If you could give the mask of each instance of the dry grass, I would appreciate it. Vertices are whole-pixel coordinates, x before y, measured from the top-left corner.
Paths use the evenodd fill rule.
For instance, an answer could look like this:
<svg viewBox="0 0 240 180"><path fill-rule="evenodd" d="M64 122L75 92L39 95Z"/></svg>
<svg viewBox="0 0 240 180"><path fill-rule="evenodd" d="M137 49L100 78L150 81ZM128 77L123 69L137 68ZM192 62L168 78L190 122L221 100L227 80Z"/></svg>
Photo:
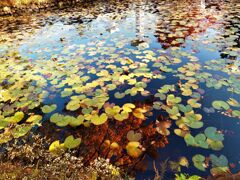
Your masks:
<svg viewBox="0 0 240 180"><path fill-rule="evenodd" d="M8 6L10 7L14 6L18 7L27 5L32 4L41 4L52 1L50 0L1 0L0 2L0 6Z"/></svg>
<svg viewBox="0 0 240 180"><path fill-rule="evenodd" d="M12 0L13 2L16 6L27 5L33 3L39 4L48 2L50 0Z"/></svg>

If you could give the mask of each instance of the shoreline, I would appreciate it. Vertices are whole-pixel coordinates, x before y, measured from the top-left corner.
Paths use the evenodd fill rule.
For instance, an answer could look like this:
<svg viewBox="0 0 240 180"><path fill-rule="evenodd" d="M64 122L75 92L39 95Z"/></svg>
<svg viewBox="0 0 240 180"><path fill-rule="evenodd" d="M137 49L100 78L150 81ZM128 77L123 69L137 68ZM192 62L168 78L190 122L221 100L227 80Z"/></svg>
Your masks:
<svg viewBox="0 0 240 180"><path fill-rule="evenodd" d="M16 16L24 14L32 13L36 13L44 11L54 10L58 9L62 9L84 3L85 2L89 2L85 0L72 0L60 1L56 0L54 1L50 0L50 1L43 3L36 4L36 3L21 5L22 6L10 5L10 4L6 6L6 4L0 4L0 17L3 16Z"/></svg>

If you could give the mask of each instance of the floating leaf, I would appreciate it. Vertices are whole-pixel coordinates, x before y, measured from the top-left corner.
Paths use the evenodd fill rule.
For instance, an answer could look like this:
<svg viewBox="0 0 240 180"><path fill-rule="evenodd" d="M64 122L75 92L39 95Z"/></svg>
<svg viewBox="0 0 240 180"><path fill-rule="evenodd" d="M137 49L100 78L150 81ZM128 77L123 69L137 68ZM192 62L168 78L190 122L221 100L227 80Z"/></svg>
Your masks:
<svg viewBox="0 0 240 180"><path fill-rule="evenodd" d="M175 180L200 180L201 178L201 177L196 175L190 176L186 176L186 175L181 173L180 175L176 174L176 176Z"/></svg>
<svg viewBox="0 0 240 180"><path fill-rule="evenodd" d="M207 137L208 138L215 141L223 141L224 139L223 133L222 135L219 131L218 133L217 130L215 127L207 127L204 132Z"/></svg>
<svg viewBox="0 0 240 180"><path fill-rule="evenodd" d="M210 171L212 175L212 176L217 177L219 175L225 174L229 172L229 168L227 167L215 167L210 170Z"/></svg>
<svg viewBox="0 0 240 180"><path fill-rule="evenodd" d="M122 111L128 112L132 112L132 109L136 108L135 107L135 105L130 103L125 103L127 104L124 104L122 108L124 110Z"/></svg>
<svg viewBox="0 0 240 180"><path fill-rule="evenodd" d="M198 154L194 156L193 155L192 160L193 162L195 167L200 170L203 171L205 171L205 165L204 160L205 162L205 157L199 154Z"/></svg>
<svg viewBox="0 0 240 180"><path fill-rule="evenodd" d="M65 90L61 92L61 97L66 97L72 95L73 91L71 90L73 89L65 88Z"/></svg>
<svg viewBox="0 0 240 180"><path fill-rule="evenodd" d="M181 112L186 113L191 112L192 111L192 107L189 105L184 106L183 104L178 104L178 108Z"/></svg>
<svg viewBox="0 0 240 180"><path fill-rule="evenodd" d="M228 104L234 107L240 107L240 103L236 100L232 98L228 98L230 99L227 101Z"/></svg>
<svg viewBox="0 0 240 180"><path fill-rule="evenodd" d="M80 101L78 100L72 100L67 104L66 108L67 110L74 111L80 108Z"/></svg>
<svg viewBox="0 0 240 180"><path fill-rule="evenodd" d="M141 108L136 108L135 110L134 108L133 114L136 118L143 119L145 119L145 115L142 113L145 113L147 111Z"/></svg>
<svg viewBox="0 0 240 180"><path fill-rule="evenodd" d="M173 108L167 108L166 111L171 115L175 115L179 113L178 107L176 106L171 107Z"/></svg>
<svg viewBox="0 0 240 180"><path fill-rule="evenodd" d="M69 124L69 120L62 115L57 113L53 114L50 118L50 122L55 123L57 126L62 127L67 126Z"/></svg>
<svg viewBox="0 0 240 180"><path fill-rule="evenodd" d="M157 93L153 96L160 98L160 100L165 100L166 99L166 95L162 93Z"/></svg>
<svg viewBox="0 0 240 180"><path fill-rule="evenodd" d="M14 138L18 138L24 136L25 135L31 130L32 126L30 125L17 125L14 129L13 128L11 132Z"/></svg>
<svg viewBox="0 0 240 180"><path fill-rule="evenodd" d="M5 118L5 121L8 121L10 123L17 123L21 121L24 117L24 113L20 111L18 112L17 112L13 115L15 116Z"/></svg>
<svg viewBox="0 0 240 180"><path fill-rule="evenodd" d="M116 92L114 95L114 97L118 99L122 99L125 95L125 93Z"/></svg>
<svg viewBox="0 0 240 180"><path fill-rule="evenodd" d="M105 110L106 114L111 117L115 116L115 115L119 114L119 113L121 110L122 109L118 106L115 106L111 107L106 107Z"/></svg>
<svg viewBox="0 0 240 180"><path fill-rule="evenodd" d="M79 146L81 142L81 138L73 139L75 138L71 135L72 136L68 136L65 140L64 143L64 147L68 148L69 149L73 149Z"/></svg>
<svg viewBox="0 0 240 180"><path fill-rule="evenodd" d="M99 116L96 114L91 117L91 122L95 125L100 125L105 123L106 122L108 118L107 114L103 113Z"/></svg>
<svg viewBox="0 0 240 180"><path fill-rule="evenodd" d="M228 110L230 108L228 104L226 102L222 101L214 101L212 104L212 106L216 109L220 110L223 109Z"/></svg>
<svg viewBox="0 0 240 180"><path fill-rule="evenodd" d="M138 142L142 137L141 133L136 133L132 130L127 133L127 138L129 141L133 141Z"/></svg>
<svg viewBox="0 0 240 180"><path fill-rule="evenodd" d="M26 121L26 122L33 123L37 123L42 120L42 116L40 115L33 115L29 117Z"/></svg>
<svg viewBox="0 0 240 180"><path fill-rule="evenodd" d="M186 134L184 138L184 139L188 146L189 145L199 147L206 149L208 148L208 144L206 140L207 140L205 135L201 133L199 134L194 137L190 134Z"/></svg>
<svg viewBox="0 0 240 180"><path fill-rule="evenodd" d="M228 167L228 162L227 158L223 155L220 155L218 158L216 155L212 154L210 156L211 163L212 161L213 166L218 167Z"/></svg>
<svg viewBox="0 0 240 180"><path fill-rule="evenodd" d="M196 145L196 143L194 137L190 134L186 134L184 137L184 139L187 144L188 145L192 145L190 146Z"/></svg>
<svg viewBox="0 0 240 180"><path fill-rule="evenodd" d="M51 104L53 105L46 105L41 108L43 113L51 113L52 111L56 110L57 106L56 104Z"/></svg>
<svg viewBox="0 0 240 180"><path fill-rule="evenodd" d="M238 110L233 110L232 113L233 116L236 117L240 117L240 111Z"/></svg>
<svg viewBox="0 0 240 180"><path fill-rule="evenodd" d="M50 146L49 145L49 150L51 153L58 154L65 150L64 144L60 144L60 141L58 140L53 142L52 142Z"/></svg>
<svg viewBox="0 0 240 180"><path fill-rule="evenodd" d="M123 111L119 114L114 115L114 117L116 120L121 121L128 119L129 115L128 112Z"/></svg>
<svg viewBox="0 0 240 180"><path fill-rule="evenodd" d="M129 142L126 147L126 148L128 155L129 155L134 158L138 158L142 153L142 150L139 148L140 144L139 142Z"/></svg>
<svg viewBox="0 0 240 180"><path fill-rule="evenodd" d="M224 146L222 142L223 141L214 141L210 139L207 139L207 143L209 144L210 148L216 151L217 151L221 150Z"/></svg>
<svg viewBox="0 0 240 180"><path fill-rule="evenodd" d="M201 104L199 103L197 103L197 99L190 99L186 102L194 108L200 108L201 106Z"/></svg>
<svg viewBox="0 0 240 180"><path fill-rule="evenodd" d="M110 144L110 149L114 150L118 150L120 147L117 142L114 142Z"/></svg>
<svg viewBox="0 0 240 180"><path fill-rule="evenodd" d="M83 108L82 111L83 114L90 114L93 110L94 109L90 107L88 108Z"/></svg>
<svg viewBox="0 0 240 180"><path fill-rule="evenodd" d="M181 98L180 97L176 97L172 94L169 94L167 97L167 105L171 106L175 104L177 104L181 102Z"/></svg>
<svg viewBox="0 0 240 180"><path fill-rule="evenodd" d="M0 122L0 130L3 129L9 125L9 122L3 119L1 119Z"/></svg>
<svg viewBox="0 0 240 180"><path fill-rule="evenodd" d="M190 166L189 165L188 159L185 157L180 157L179 162L180 165L186 167Z"/></svg>
<svg viewBox="0 0 240 180"><path fill-rule="evenodd" d="M73 118L70 122L69 120L69 125L73 127L80 126L82 123L83 125L83 122L85 118L83 115L79 115L77 118Z"/></svg>

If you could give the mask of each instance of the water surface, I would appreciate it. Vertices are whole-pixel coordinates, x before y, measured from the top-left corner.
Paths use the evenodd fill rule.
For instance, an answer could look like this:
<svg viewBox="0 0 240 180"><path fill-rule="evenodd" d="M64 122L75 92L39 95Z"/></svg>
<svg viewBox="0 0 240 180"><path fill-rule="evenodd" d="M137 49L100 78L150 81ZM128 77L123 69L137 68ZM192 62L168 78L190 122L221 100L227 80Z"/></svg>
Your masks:
<svg viewBox="0 0 240 180"><path fill-rule="evenodd" d="M33 123L31 129L55 140L59 139L63 142L67 135L72 134L83 139L78 152L88 162L99 156L109 158L112 163L125 169L130 173L136 172L136 179L153 178L155 174L153 166L154 161L158 168L167 159L170 165L173 161L181 168L180 172L176 171L172 168L167 168L164 179L172 179L175 173L187 173L193 175L208 176L211 169L217 166L229 167L232 172L240 171L240 133L239 129L240 75L240 1L203 1L197 0L189 2L185 1L149 1L139 0L131 2L97 2L85 7L80 6L52 12L14 17L5 17L0 19L0 58L1 62L0 89L0 116L3 121L18 111L24 112L24 118L19 124L23 126L26 119L34 114L40 114L42 117L40 129ZM142 153L137 157L131 157L130 153L126 153L126 145L133 140L126 137L127 132L132 131L142 134L142 138L138 140L142 147L138 147ZM61 125L49 121L55 113L76 118L80 115L85 117L84 122L73 128L69 124ZM135 106L127 117L120 121L110 115L105 110L114 106L122 107L127 103L131 103ZM176 128L185 136L190 133L193 137L203 132L208 139L206 148L191 144L187 145L186 138L176 135ZM120 148L115 152L108 152L100 150L106 139L119 144ZM106 113L108 117L107 122L97 125L85 116L101 115ZM43 113L40 107L54 104L58 106L53 112ZM193 163L192 158L199 153L207 159L197 165ZM217 131L212 140L204 131L209 127L216 127ZM69 108L68 103L74 99L78 100L81 105L75 109ZM227 163L221 159L217 162L208 157L213 154L218 157L222 155L228 159ZM181 157L186 157L189 163L187 167L178 164ZM180 102L169 103L167 99L173 96L182 98ZM185 112L178 106L191 108ZM224 134L224 140L218 140L220 134ZM195 121L201 121L203 125L195 125ZM188 121L182 122L181 117L187 117ZM179 113L171 112L172 108L176 108ZM196 113L203 118L196 120ZM166 85L172 86L166 91ZM159 125L156 119L163 123ZM148 129L153 134L149 136ZM210 143L214 138L215 144ZM169 133L162 131L168 129ZM4 137L4 131L0 136ZM95 136L100 137L97 141ZM191 117L186 116L190 113Z"/></svg>

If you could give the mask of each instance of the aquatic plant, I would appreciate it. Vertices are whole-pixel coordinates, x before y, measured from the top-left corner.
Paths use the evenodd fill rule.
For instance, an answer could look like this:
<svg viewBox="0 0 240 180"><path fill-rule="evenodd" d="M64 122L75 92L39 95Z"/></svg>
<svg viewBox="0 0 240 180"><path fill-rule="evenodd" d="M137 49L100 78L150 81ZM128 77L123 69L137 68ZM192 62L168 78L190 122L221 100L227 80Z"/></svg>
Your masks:
<svg viewBox="0 0 240 180"><path fill-rule="evenodd" d="M141 166L148 155L153 159L157 159L156 155L170 143L180 143L179 149L184 153L193 148L194 154L189 153L189 157L181 156L163 163L160 168L163 174L169 165L177 178L181 179L192 177L184 174L185 169L193 165L197 169L206 173L227 172L231 167L227 156L218 154L225 146L225 140L229 140L228 134L221 125L227 123L237 125L240 116L239 107L240 82L239 77L239 49L237 40L239 36L237 29L239 24L235 17L239 10L239 6L233 6L223 3L227 8L215 14L213 10L202 13L199 9L190 11L180 3L181 8L174 9L176 1L170 3L163 1L139 6L135 1L136 8L143 7L147 14L148 23L144 25L146 37L134 36L135 30L140 33L141 27L137 27L139 19L139 9L132 10L127 2L110 8L110 10L93 5L78 12L76 10L62 11L52 21L53 12L38 20L40 14L26 20L30 23L13 32L14 38L9 33L11 26L1 25L3 37L1 41L0 62L0 143L4 150L14 142L31 136L32 132L40 134L47 139L45 147L49 150L51 154L60 156L69 151L76 151L78 157L82 157L84 165L89 165L99 157L105 159L115 166L120 167L130 174L134 174L135 170ZM209 38L208 33L220 27L226 32L218 31ZM48 22L49 26L41 27L43 22ZM158 172L157 178L165 176ZM136 18L136 22L125 20ZM12 21L9 16L4 21ZM155 41L160 41L162 45L157 45ZM234 14L225 17L224 13ZM228 28L230 21L233 27ZM205 53L199 55L199 50ZM36 27L29 26L36 23ZM118 174L114 167L114 174ZM81 22L76 21L82 17Z"/></svg>

